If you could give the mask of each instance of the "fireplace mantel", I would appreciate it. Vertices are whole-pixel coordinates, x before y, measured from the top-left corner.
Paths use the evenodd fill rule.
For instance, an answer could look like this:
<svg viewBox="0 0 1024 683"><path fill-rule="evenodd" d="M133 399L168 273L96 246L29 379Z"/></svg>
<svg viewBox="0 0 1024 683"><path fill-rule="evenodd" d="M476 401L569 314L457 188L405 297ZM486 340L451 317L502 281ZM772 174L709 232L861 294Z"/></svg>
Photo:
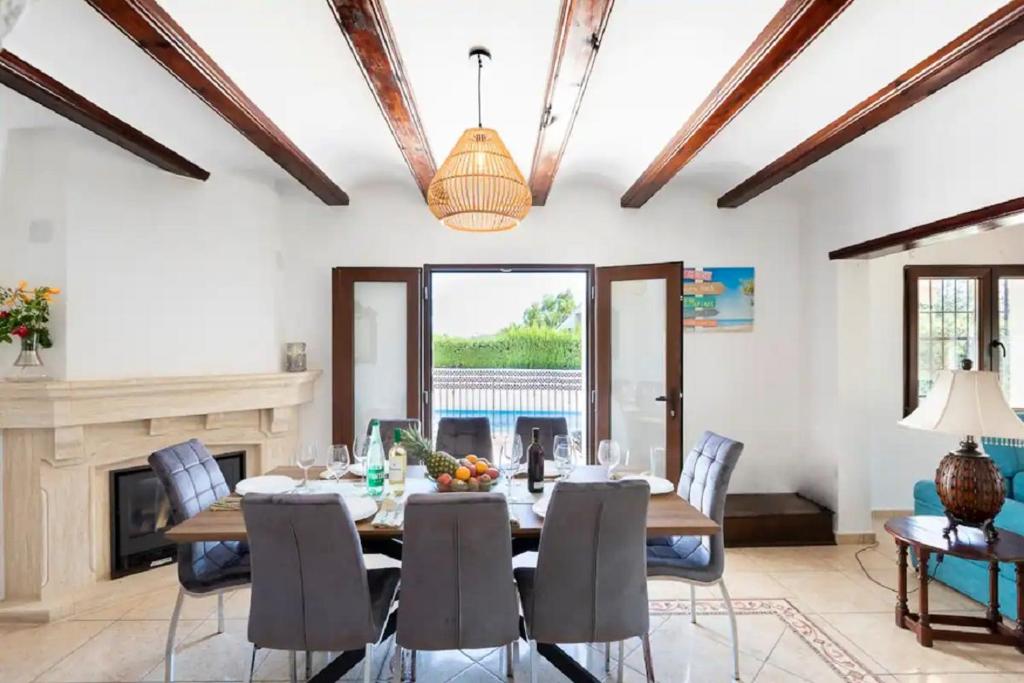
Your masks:
<svg viewBox="0 0 1024 683"><path fill-rule="evenodd" d="M247 473L255 475L292 461L298 442L298 407L311 401L320 370L304 372L76 381L0 382L0 432L3 436L2 465L2 501L4 592L0 605L0 621L19 620L47 621L77 611L105 585L110 586L109 490L111 471L145 464L149 452L196 437L214 453L244 451ZM122 596L128 585L118 581Z"/></svg>
<svg viewBox="0 0 1024 683"><path fill-rule="evenodd" d="M314 383L321 373L315 370L299 373L278 373L140 378L105 380L20 382L0 380L0 429L43 429L147 419L155 419L298 405L311 401Z"/></svg>

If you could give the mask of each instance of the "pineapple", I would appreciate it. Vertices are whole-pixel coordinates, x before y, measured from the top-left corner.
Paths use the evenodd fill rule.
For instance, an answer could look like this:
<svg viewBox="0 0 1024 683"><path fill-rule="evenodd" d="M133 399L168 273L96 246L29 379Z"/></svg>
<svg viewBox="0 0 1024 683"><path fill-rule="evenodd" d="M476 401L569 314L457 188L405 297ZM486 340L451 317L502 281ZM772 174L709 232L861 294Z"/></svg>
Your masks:
<svg viewBox="0 0 1024 683"><path fill-rule="evenodd" d="M442 451L432 452L426 457L425 463L428 473L433 479L437 479L441 474L447 473L454 477L455 472L459 465L457 460L450 455Z"/></svg>
<svg viewBox="0 0 1024 683"><path fill-rule="evenodd" d="M428 457L433 451L430 442L426 439L415 429L401 429L401 442L406 451L408 458L410 464L422 462L425 463Z"/></svg>

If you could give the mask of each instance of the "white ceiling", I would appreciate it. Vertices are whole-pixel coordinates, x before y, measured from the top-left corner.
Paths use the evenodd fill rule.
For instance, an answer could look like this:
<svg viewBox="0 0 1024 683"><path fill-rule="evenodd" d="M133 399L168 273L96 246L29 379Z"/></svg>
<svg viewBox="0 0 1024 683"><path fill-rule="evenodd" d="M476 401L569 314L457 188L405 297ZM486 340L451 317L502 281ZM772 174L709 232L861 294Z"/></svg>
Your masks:
<svg viewBox="0 0 1024 683"><path fill-rule="evenodd" d="M323 169L357 201L358 186L379 182L415 185L325 0L268 0L240 2L161 0L163 6L251 97ZM620 193L631 184L782 4L782 0L620 0L615 5L587 93L550 201L558 201L559 185L597 182ZM672 183L699 183L720 195L1003 4L1000 0L857 0ZM524 173L529 174L560 0L487 1L483 0L387 0L386 4L436 161L441 162L464 128L475 124L475 64L465 57L470 46L484 43L495 55L484 71L484 124L498 129ZM37 0L5 41L5 47L210 171L235 170L286 182L294 181L81 0ZM0 100L0 126L53 126L57 117L6 92ZM772 192L814 184L814 168ZM862 144L899 145L899 141L873 131Z"/></svg>

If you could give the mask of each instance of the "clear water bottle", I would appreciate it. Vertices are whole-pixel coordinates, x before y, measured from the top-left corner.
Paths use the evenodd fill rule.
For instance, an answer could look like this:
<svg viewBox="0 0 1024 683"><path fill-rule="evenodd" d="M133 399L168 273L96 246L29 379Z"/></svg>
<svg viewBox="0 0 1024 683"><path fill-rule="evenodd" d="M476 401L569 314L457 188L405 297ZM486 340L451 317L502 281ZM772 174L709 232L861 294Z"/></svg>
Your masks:
<svg viewBox="0 0 1024 683"><path fill-rule="evenodd" d="M386 475L386 465L384 451L380 434L379 420L372 420L371 425L371 432L366 461L368 494L372 497L381 497L384 492L384 483Z"/></svg>

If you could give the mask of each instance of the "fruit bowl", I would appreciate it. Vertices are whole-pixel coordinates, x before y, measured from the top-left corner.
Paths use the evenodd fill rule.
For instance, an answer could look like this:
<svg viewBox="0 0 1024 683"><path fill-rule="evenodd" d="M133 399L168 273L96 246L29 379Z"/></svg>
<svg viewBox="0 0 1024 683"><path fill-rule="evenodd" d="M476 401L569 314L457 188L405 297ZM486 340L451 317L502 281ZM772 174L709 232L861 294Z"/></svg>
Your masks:
<svg viewBox="0 0 1024 683"><path fill-rule="evenodd" d="M486 459L471 455L458 459L443 452L431 453L427 460L427 478L435 482L437 492L488 492L500 477L498 470Z"/></svg>

